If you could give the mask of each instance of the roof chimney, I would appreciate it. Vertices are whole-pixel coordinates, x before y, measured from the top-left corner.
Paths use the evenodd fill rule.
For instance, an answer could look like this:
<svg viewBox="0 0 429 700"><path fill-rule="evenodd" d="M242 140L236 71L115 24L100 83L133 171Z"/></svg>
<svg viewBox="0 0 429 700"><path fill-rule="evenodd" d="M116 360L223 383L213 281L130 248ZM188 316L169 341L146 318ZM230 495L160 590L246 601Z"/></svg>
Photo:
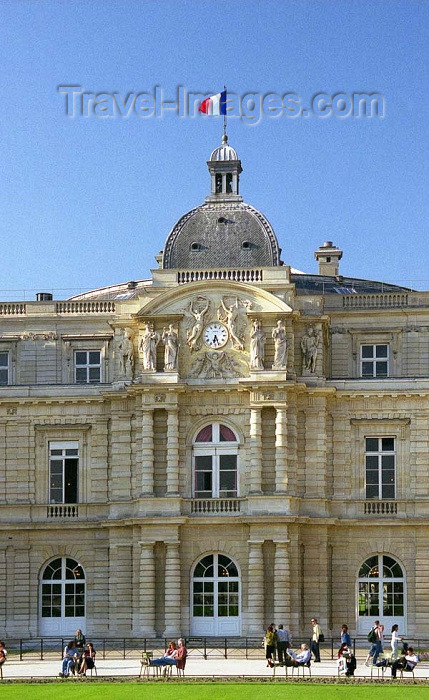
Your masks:
<svg viewBox="0 0 429 700"><path fill-rule="evenodd" d="M42 292L38 292L40 293L36 293L36 301L52 301L53 299L53 295L52 293Z"/></svg>
<svg viewBox="0 0 429 700"><path fill-rule="evenodd" d="M343 251L333 245L332 241L326 241L314 254L319 266L318 274L321 275L336 277L339 273L339 261L342 257Z"/></svg>

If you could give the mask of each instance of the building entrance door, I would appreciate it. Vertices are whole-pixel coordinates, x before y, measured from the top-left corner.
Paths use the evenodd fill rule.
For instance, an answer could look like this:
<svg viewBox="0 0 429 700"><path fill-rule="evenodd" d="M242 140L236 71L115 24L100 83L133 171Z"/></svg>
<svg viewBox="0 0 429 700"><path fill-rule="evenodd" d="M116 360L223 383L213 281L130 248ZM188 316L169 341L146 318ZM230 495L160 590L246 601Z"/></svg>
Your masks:
<svg viewBox="0 0 429 700"><path fill-rule="evenodd" d="M241 635L240 592L240 577L237 567L231 559L223 554L214 553L204 556L197 564L193 572L191 596L192 603L191 634L197 636L237 636Z"/></svg>

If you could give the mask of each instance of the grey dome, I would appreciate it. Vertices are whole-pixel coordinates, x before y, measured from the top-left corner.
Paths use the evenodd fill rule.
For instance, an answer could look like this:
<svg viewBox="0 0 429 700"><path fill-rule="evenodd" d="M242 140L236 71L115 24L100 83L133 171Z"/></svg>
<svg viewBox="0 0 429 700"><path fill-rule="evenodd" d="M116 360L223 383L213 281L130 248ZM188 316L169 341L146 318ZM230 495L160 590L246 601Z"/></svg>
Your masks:
<svg viewBox="0 0 429 700"><path fill-rule="evenodd" d="M245 268L280 266L280 251L276 237L270 224L263 214L248 204L241 202L222 202L207 202L184 215L173 228L168 237L164 248L162 267L166 269L204 269L237 267Z"/></svg>
<svg viewBox="0 0 429 700"><path fill-rule="evenodd" d="M228 143L228 138L226 134L224 134L222 139L222 143L219 147L215 148L210 157L210 161L238 161L238 156L235 150Z"/></svg>

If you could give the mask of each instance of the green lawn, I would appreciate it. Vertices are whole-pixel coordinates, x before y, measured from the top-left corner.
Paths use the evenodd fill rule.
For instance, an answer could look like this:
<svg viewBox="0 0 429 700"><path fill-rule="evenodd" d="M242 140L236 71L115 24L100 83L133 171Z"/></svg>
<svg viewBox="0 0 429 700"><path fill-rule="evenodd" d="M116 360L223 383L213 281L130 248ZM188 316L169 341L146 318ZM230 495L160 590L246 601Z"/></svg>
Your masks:
<svg viewBox="0 0 429 700"><path fill-rule="evenodd" d="M108 700L132 700L136 699L151 700L190 700L263 700L281 694L297 700L379 700L380 696L393 700L423 700L429 698L429 687L403 686L391 686L387 684L370 686L366 684L357 686L345 685L315 685L285 683L272 685L268 683L179 683L164 684L158 683L85 683L50 683L1 685L1 700L12 698L26 698L30 700L74 700L78 697L87 700L99 699Z"/></svg>

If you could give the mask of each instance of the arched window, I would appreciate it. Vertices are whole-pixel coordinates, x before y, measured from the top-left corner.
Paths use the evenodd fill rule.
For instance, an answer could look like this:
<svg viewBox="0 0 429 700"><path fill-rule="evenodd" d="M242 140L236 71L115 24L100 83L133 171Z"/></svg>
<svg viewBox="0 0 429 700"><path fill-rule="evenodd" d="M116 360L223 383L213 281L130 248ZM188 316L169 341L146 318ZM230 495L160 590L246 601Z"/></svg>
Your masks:
<svg viewBox="0 0 429 700"><path fill-rule="evenodd" d="M238 452L238 440L236 435L229 427L219 423L213 423L202 428L198 433L194 441L194 498L234 498L238 496L237 466Z"/></svg>
<svg viewBox="0 0 429 700"><path fill-rule="evenodd" d="M362 624L369 628L374 620L380 619L387 629L388 625L396 623L400 625L400 631L405 632L406 602L406 592L404 571L400 563L389 555L377 554L368 558L360 567L358 581L358 606L359 626L362 630Z"/></svg>
<svg viewBox="0 0 429 700"><path fill-rule="evenodd" d="M85 576L83 568L76 560L66 557L54 559L46 566L42 573L40 585L40 634L71 634L78 627L85 629Z"/></svg>
<svg viewBox="0 0 429 700"><path fill-rule="evenodd" d="M203 556L195 567L192 579L192 633L207 635L240 635L240 578L237 566L228 556L220 553L214 553Z"/></svg>

